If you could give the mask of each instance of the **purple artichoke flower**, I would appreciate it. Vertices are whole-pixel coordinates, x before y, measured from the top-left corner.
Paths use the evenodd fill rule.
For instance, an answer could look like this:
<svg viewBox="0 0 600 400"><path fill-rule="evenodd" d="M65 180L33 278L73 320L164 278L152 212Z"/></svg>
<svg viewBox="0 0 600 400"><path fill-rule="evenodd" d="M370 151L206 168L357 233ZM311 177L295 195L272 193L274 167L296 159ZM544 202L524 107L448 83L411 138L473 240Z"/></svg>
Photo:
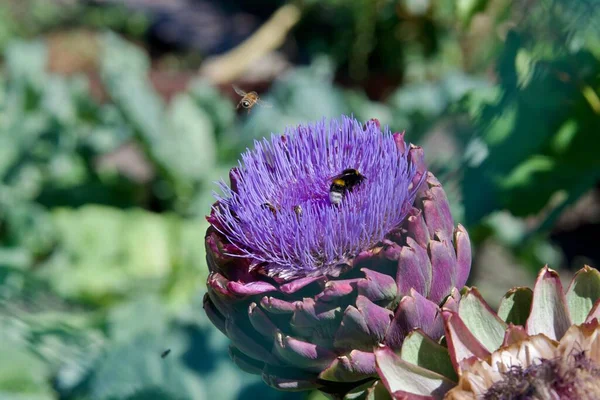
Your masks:
<svg viewBox="0 0 600 400"><path fill-rule="evenodd" d="M230 171L230 186L223 184L208 220L211 224L206 235L207 260L210 272L204 306L209 319L231 340L230 354L235 363L248 372L261 374L267 384L282 390L301 390L315 388L338 395L377 378L373 347L383 344L398 350L409 331L419 328L436 341L443 335L443 320L437 307L453 289L464 285L470 269L471 253L468 235L462 225L455 228L445 193L437 179L425 169L422 149L405 143L403 133L382 132L377 120L372 120L363 125L353 119L345 117L340 120L303 125L255 143L255 148L243 154L239 166ZM342 172L350 169L363 178L333 184ZM341 201L336 202L329 192L339 190Z"/></svg>

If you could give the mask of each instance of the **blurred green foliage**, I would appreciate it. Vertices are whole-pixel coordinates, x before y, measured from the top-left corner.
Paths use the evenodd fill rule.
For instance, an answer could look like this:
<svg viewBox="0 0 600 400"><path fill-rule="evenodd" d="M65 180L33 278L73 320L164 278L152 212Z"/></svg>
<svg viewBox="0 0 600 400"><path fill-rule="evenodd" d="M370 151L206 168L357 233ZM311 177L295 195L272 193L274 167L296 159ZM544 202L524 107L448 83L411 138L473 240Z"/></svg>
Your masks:
<svg viewBox="0 0 600 400"><path fill-rule="evenodd" d="M468 226L476 249L491 237L503 244L534 270L543 262L560 263L560 254L546 238L559 216L600 180L599 138L595 128L600 125L600 39L593 15L583 4L560 0L543 0L513 4L507 0L304 1L302 21L292 33L311 62L293 68L273 81L263 98L274 106L236 115L234 101L208 82L196 77L167 101L150 78L157 63L143 46L124 37L142 39L150 20L119 7L89 7L82 2L29 0L0 3L0 285L0 399L105 399L304 398L271 390L259 380L236 369L227 356L227 339L206 320L200 304L207 274L203 238L216 180L224 179L242 151L259 138L301 123L350 113L363 120L376 118L395 131L407 130L407 139L425 147L429 165L444 184L457 219ZM101 29L93 35L98 52L95 75L49 73L51 50L43 35L75 27ZM163 359L160 354L168 348L172 352Z"/></svg>
<svg viewBox="0 0 600 400"><path fill-rule="evenodd" d="M93 2L62 0L53 1L39 0L4 0L0 5L0 51L4 50L7 45L16 37L27 38L35 38L42 34L63 28L69 29L75 26L99 29L109 29L120 32L132 37L142 37L149 25L149 20L143 13L130 11L122 4L114 3L107 7L93 6Z"/></svg>
<svg viewBox="0 0 600 400"><path fill-rule="evenodd" d="M203 215L209 211L211 183L227 169L213 169L217 159L216 138L234 129L233 104L201 80L191 85L188 93L178 94L167 107L148 81L148 60L145 54L111 32L100 37L102 51L101 78L112 100L104 104L93 100L85 77L66 78L46 71L48 50L44 42L12 40L6 49L0 94L0 326L1 341L0 396L4 399L49 399L53 398L100 399L164 399L243 398L242 393L258 393L266 399L283 397L253 377L244 375L234 367L227 356L227 340L205 319L200 302L206 275L203 238L207 225ZM133 149L139 151L138 162L152 166L142 177L111 158L121 149ZM166 348L172 350L168 357L160 358ZM223 388L222 378L231 382Z"/></svg>
<svg viewBox="0 0 600 400"><path fill-rule="evenodd" d="M470 188L469 183L483 183L484 187L465 194L468 221L472 223L496 208L509 208L516 216L525 216L535 213L545 206L551 195L561 189L576 198L600 178L600 165L592 146L597 136L594 128L600 120L596 91L600 84L600 62L590 51L581 49L549 58L534 59L533 54L539 44L528 44L518 33L510 33L506 41L506 46L500 58L499 80L499 100L489 103L471 104L480 140L487 146L488 157L480 163L474 161L467 170L465 188ZM494 202L482 202L481 198L492 198ZM596 100L589 101L589 92Z"/></svg>
<svg viewBox="0 0 600 400"><path fill-rule="evenodd" d="M498 84L488 92L470 94L456 109L467 112L472 123L469 129L472 135L460 169L464 175L462 194L466 223L472 227L482 226L497 229L496 222L485 217L504 209L514 217L535 217L525 228L523 223L519 235L511 240L518 253L531 260L532 249L547 245L542 238L547 234L567 207L573 204L600 181L600 163L596 153L599 143L596 126L600 123L600 52L599 31L591 31L593 23L585 24L585 15L578 14L582 23L574 26L571 19L564 19L564 11L576 13L579 8L560 1L544 1L528 11L533 15L523 29L509 31L496 65ZM544 263L543 257L533 257L533 263ZM560 258L553 257L550 261L560 262ZM540 251L547 257L549 251Z"/></svg>

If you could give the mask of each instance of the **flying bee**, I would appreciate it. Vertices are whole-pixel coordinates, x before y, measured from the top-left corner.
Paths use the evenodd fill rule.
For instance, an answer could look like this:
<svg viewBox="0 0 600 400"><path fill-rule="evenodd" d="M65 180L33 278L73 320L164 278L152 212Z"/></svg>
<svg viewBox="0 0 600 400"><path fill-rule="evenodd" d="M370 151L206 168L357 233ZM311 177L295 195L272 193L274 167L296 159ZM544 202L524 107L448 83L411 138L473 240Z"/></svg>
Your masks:
<svg viewBox="0 0 600 400"><path fill-rule="evenodd" d="M260 100L259 96L256 91L246 92L244 91L237 86L233 85L234 90L238 95L242 96L242 98L237 105L236 108L237 110L241 106L246 109L247 109L249 114L251 108L258 104L264 107L271 107L270 104L262 100Z"/></svg>
<svg viewBox="0 0 600 400"><path fill-rule="evenodd" d="M360 173L357 169L349 168L350 169L345 169L339 174L333 177L329 192L329 198L331 203L335 205L339 205L347 192L352 191L357 186L361 184L366 178L365 176Z"/></svg>
<svg viewBox="0 0 600 400"><path fill-rule="evenodd" d="M267 209L272 212L273 215L276 216L278 211L277 208L270 203L266 202L268 203L263 203L261 206L262 208Z"/></svg>

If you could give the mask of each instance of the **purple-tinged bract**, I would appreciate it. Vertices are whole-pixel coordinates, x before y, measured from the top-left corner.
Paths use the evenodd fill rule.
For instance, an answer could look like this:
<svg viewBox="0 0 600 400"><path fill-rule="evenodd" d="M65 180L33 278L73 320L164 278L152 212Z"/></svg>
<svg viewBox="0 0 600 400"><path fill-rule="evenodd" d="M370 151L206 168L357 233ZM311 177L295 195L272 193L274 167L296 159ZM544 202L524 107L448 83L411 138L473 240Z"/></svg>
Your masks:
<svg viewBox="0 0 600 400"><path fill-rule="evenodd" d="M222 183L223 196L218 196L213 216L221 227L221 231L240 251L243 256L258 262L269 275L287 278L328 274L337 276L359 252L380 242L388 232L399 226L411 208L420 179L413 181L418 173L416 166L408 161L409 147L398 146L390 132L382 133L377 124L371 122L363 126L356 120L344 118L340 121L323 122L288 130L284 136L272 135L270 139L255 142L255 148L242 155L234 190ZM366 179L350 191L346 191L342 202L338 206L331 203L329 194L332 178L347 169L357 169ZM301 206L301 214L295 211L296 206Z"/></svg>

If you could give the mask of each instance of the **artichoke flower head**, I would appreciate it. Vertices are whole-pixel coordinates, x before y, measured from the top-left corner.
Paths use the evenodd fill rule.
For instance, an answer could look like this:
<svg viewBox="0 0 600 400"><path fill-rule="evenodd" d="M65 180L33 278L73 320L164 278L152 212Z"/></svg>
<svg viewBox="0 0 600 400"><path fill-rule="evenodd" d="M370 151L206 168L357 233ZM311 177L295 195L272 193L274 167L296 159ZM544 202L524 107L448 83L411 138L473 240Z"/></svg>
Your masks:
<svg viewBox="0 0 600 400"><path fill-rule="evenodd" d="M338 396L378 379L374 350L379 344L398 349L411 330L418 328L437 341L443 334L443 319L438 307L454 288L465 284L470 269L471 255L468 235L461 225L455 228L446 196L439 182L425 167L422 148L405 144L403 133L391 133L372 120L363 125L353 118L345 118L299 126L255 143L255 147L242 155L239 165L230 171L230 185L222 184L208 220L210 224L205 241L210 272L204 306L209 319L231 340L230 354L235 363L248 372L261 374L267 384L282 390L320 389ZM342 176L349 171L360 178L352 181ZM337 202L331 191L338 191Z"/></svg>
<svg viewBox="0 0 600 400"><path fill-rule="evenodd" d="M444 310L451 358L459 373L458 386L449 391L444 398L452 400L501 399L507 398L541 400L590 400L600 398L600 299L600 272L586 265L575 274L565 294L558 273L546 266L540 272L533 291L527 288L514 288L505 295L497 313L493 313L473 288L467 292L457 310ZM477 314L469 309L479 308L482 312Z"/></svg>

